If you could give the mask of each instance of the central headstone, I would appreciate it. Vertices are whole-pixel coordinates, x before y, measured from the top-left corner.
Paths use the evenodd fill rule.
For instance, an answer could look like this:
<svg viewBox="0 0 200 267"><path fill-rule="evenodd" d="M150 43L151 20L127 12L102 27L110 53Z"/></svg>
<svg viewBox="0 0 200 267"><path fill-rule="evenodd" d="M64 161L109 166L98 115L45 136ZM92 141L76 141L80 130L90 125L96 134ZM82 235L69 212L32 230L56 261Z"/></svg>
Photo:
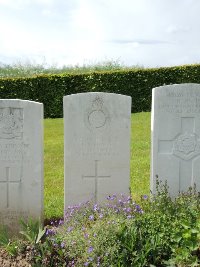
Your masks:
<svg viewBox="0 0 200 267"><path fill-rule="evenodd" d="M181 84L179 85L171 85L158 87L153 89L152 104L152 120L151 125L152 129L152 138L151 189L154 194L155 193L156 183L156 176L160 180L166 180L169 187L170 193L172 196L176 196L178 192L187 191L190 186L194 186L195 183L199 192L200 190L200 84Z"/></svg>
<svg viewBox="0 0 200 267"><path fill-rule="evenodd" d="M131 97L122 95L97 92L99 93L83 93L74 95L64 96L64 103L65 143L65 211L69 205L73 205L93 199L97 203L103 202L108 195L122 193L129 194L130 180L130 129L131 107Z"/></svg>
<svg viewBox="0 0 200 267"><path fill-rule="evenodd" d="M19 228L19 220L22 219L25 221L30 218L37 220L42 219L43 211L43 105L35 102L23 100L12 100L0 99L0 225L4 225L8 226L9 230L13 232L17 232Z"/></svg>

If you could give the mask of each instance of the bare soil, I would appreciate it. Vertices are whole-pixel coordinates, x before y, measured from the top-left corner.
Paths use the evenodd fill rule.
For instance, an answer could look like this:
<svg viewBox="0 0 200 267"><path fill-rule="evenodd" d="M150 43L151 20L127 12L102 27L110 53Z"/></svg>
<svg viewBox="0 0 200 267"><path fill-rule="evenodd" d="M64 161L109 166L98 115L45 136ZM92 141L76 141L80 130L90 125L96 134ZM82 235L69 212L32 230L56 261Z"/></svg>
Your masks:
<svg viewBox="0 0 200 267"><path fill-rule="evenodd" d="M15 258L10 256L4 249L0 248L0 267L31 267L30 261L29 258L29 254L27 251L25 255L21 255L16 257Z"/></svg>

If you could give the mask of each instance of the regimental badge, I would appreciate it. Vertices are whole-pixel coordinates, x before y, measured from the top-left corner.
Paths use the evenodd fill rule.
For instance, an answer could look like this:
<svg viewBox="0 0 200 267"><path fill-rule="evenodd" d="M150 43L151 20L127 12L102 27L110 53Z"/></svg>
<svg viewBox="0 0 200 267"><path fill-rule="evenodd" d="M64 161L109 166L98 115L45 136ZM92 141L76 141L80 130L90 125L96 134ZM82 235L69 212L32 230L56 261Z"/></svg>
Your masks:
<svg viewBox="0 0 200 267"><path fill-rule="evenodd" d="M22 139L23 135L23 109L19 108L13 108L8 107L4 108L0 108L0 139Z"/></svg>
<svg viewBox="0 0 200 267"><path fill-rule="evenodd" d="M186 160L190 159L199 154L200 154L200 141L197 136L196 134L192 133L193 134L186 133L178 135L174 142L173 150L173 154L185 160Z"/></svg>
<svg viewBox="0 0 200 267"><path fill-rule="evenodd" d="M92 102L90 107L86 110L85 117L85 122L88 128L92 130L100 130L105 128L109 124L110 118L109 113L106 107L105 106L103 99L99 96L96 96Z"/></svg>

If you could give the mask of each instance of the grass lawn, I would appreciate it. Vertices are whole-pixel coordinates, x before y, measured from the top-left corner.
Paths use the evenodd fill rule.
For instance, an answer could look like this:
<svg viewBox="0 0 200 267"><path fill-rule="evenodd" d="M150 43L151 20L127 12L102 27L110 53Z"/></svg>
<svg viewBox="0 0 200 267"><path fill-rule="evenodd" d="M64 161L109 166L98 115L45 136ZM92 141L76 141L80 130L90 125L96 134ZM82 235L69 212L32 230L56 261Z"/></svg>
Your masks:
<svg viewBox="0 0 200 267"><path fill-rule="evenodd" d="M45 119L44 124L44 131L45 135L44 140L44 161L45 183L44 182L45 189L44 193L45 217L46 219L63 217L64 195L64 159L63 161L64 153L63 119ZM150 159L150 112L143 112L141 113L132 114L131 141L131 187L132 195L136 200L143 194L149 194Z"/></svg>

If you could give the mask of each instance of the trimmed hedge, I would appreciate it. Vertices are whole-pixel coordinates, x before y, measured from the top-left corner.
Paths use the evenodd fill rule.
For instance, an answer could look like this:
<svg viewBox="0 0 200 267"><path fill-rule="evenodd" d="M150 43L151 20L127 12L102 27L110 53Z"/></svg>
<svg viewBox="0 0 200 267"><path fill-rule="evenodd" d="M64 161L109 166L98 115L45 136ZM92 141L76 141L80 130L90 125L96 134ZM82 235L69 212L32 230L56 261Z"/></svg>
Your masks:
<svg viewBox="0 0 200 267"><path fill-rule="evenodd" d="M44 106L45 117L54 118L63 117L63 96L66 95L84 92L110 92L120 94L128 95L132 97L132 112L150 111L151 107L151 94L152 88L163 85L186 83L200 83L200 64L196 65L187 65L183 66L149 69L127 70L99 72L80 74L44 75L32 78L0 79L0 99L23 99L41 102Z"/></svg>

